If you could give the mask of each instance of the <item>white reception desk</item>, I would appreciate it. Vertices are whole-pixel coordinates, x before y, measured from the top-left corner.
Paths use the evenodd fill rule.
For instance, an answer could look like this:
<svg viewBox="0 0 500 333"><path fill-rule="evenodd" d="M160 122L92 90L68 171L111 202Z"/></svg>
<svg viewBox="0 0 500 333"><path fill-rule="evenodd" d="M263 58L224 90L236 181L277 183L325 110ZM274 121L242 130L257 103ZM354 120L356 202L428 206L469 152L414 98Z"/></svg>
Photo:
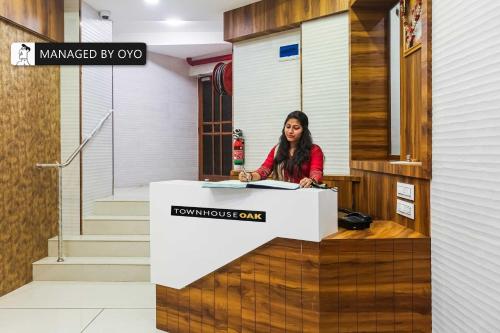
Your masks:
<svg viewBox="0 0 500 333"><path fill-rule="evenodd" d="M260 189L226 189L202 188L203 182L191 181L164 181L150 184L151 250L151 278L153 283L177 289L182 288L266 243L278 237L318 242L328 235L337 232L337 191L315 188L292 190Z"/></svg>

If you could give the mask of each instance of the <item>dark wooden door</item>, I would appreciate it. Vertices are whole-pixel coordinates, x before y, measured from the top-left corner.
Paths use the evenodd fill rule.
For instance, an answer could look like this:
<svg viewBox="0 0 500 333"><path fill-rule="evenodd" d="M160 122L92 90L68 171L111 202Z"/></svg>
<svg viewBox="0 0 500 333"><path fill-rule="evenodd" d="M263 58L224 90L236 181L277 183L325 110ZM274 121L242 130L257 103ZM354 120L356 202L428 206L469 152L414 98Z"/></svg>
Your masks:
<svg viewBox="0 0 500 333"><path fill-rule="evenodd" d="M199 179L222 180L229 178L232 166L232 96L220 95L214 90L210 76L205 76L198 79L199 103Z"/></svg>

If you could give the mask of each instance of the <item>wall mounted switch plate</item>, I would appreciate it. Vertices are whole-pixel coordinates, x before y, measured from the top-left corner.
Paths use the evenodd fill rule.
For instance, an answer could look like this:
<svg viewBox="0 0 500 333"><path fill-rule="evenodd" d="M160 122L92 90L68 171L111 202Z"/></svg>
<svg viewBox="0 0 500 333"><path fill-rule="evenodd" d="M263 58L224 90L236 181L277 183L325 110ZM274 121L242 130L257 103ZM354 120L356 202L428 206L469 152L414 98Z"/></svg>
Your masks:
<svg viewBox="0 0 500 333"><path fill-rule="evenodd" d="M410 184L403 183L397 182L397 197L403 198L409 200L414 201L414 185Z"/></svg>
<svg viewBox="0 0 500 333"><path fill-rule="evenodd" d="M404 216L413 220L414 220L414 203L407 202L403 200L397 199L397 214Z"/></svg>

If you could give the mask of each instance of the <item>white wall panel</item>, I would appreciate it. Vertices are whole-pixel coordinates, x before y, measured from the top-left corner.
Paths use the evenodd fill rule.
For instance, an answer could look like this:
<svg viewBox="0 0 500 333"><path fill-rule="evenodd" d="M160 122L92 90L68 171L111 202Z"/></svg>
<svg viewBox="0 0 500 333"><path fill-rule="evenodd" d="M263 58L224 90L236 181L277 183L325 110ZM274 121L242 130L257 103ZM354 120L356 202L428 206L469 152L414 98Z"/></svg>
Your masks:
<svg viewBox="0 0 500 333"><path fill-rule="evenodd" d="M286 45L300 43L300 30L295 30L241 42L235 43L233 47L233 75L234 93L233 98L234 114L233 118L234 128L242 129L246 140L245 167L252 169L258 168L265 159L273 146L278 142L286 115L292 111L301 109L300 60L279 61L279 47Z"/></svg>
<svg viewBox="0 0 500 333"><path fill-rule="evenodd" d="M438 333L461 332L499 332L500 324L500 94L500 2L492 0L478 2L442 0L433 3L433 174L431 186L432 276L433 298L433 331Z"/></svg>
<svg viewBox="0 0 500 333"><path fill-rule="evenodd" d="M72 153L80 144L80 98L79 94L80 84L80 70L79 66L61 66L60 70L61 90L60 88L61 100L61 156L63 160L69 157ZM72 164L63 170L63 233L66 235L76 235L80 234L80 157L77 157ZM79 38L80 20L78 11L65 11L64 16L64 33L66 42L78 42Z"/></svg>
<svg viewBox="0 0 500 333"><path fill-rule="evenodd" d="M94 200L111 195L113 188L113 169L112 124L110 117L101 130L88 145L82 154L83 168L82 172L83 192L83 215L90 215ZM82 128L83 136L88 135L99 122L109 111L112 107L112 66L82 66ZM82 42L112 42L112 22L99 19L97 11L85 3L82 3L82 13L81 38Z"/></svg>
<svg viewBox="0 0 500 333"><path fill-rule="evenodd" d="M320 145L325 155L325 163L324 170L325 174L350 174L349 162L350 157L349 122L349 37L348 12L308 22L302 23L302 87L303 110L309 117L310 128L314 142Z"/></svg>
<svg viewBox="0 0 500 333"><path fill-rule="evenodd" d="M188 76L189 66L185 60L148 52L147 64L143 66L115 66L114 70L115 144L115 188L145 185L151 182L173 179L196 180L198 176L198 104L197 79Z"/></svg>

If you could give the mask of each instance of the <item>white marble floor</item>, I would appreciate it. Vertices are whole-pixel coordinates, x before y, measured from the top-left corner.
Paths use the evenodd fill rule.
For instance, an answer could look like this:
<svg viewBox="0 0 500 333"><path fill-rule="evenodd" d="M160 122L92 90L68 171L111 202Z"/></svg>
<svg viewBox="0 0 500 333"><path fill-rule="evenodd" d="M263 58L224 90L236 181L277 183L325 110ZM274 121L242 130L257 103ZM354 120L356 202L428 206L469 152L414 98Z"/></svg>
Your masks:
<svg viewBox="0 0 500 333"><path fill-rule="evenodd" d="M164 332L155 329L155 286L150 283L117 283L95 282L32 282L0 298L0 333L7 333L122 333L148 333Z"/></svg>

